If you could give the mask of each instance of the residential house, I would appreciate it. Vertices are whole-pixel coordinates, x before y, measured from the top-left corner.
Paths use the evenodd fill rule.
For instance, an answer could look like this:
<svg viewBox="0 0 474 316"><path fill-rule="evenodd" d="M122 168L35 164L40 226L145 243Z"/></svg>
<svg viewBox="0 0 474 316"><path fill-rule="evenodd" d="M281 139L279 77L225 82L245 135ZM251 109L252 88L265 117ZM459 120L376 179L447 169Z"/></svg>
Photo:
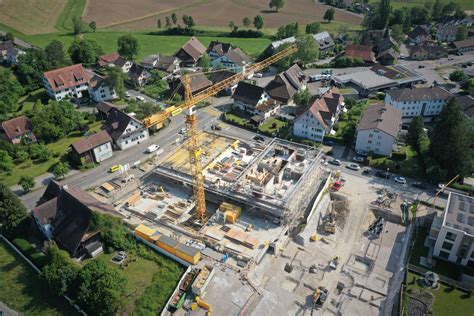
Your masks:
<svg viewBox="0 0 474 316"><path fill-rule="evenodd" d="M156 66L159 60L160 55L150 55L148 56L147 56L142 60L141 65L147 69L154 69Z"/></svg>
<svg viewBox="0 0 474 316"><path fill-rule="evenodd" d="M190 92L193 94L197 93L211 86L212 82L202 73L193 73L189 75L190 82L189 83ZM182 76L169 82L170 90L179 94L184 98L185 96L183 77Z"/></svg>
<svg viewBox="0 0 474 316"><path fill-rule="evenodd" d="M228 70L223 70L221 71L213 72L212 71L210 81L211 79L212 84L215 84L234 76L237 74L233 72ZM225 89L224 88L224 93L228 95L232 95L237 87L238 84L236 84L232 86Z"/></svg>
<svg viewBox="0 0 474 316"><path fill-rule="evenodd" d="M399 57L400 55L398 51L397 51L393 48L389 48L389 49L381 51L377 54L376 59L379 62L383 65L393 65Z"/></svg>
<svg viewBox="0 0 474 316"><path fill-rule="evenodd" d="M91 134L76 142L71 145L71 154L79 164L99 163L113 156L112 145L112 140L107 131L103 130L96 133Z"/></svg>
<svg viewBox="0 0 474 316"><path fill-rule="evenodd" d="M37 141L35 136L33 132L33 128L29 119L25 116L21 116L19 117L2 122L1 126L4 133L4 138L9 142L15 145L21 143L22 140L28 143L33 143Z"/></svg>
<svg viewBox="0 0 474 316"><path fill-rule="evenodd" d="M259 58L259 59L263 59L267 57L269 57L276 53L278 48L279 47L284 44L292 44L296 42L296 38L293 36L287 38L272 42L263 52Z"/></svg>
<svg viewBox="0 0 474 316"><path fill-rule="evenodd" d="M442 58L446 56L447 55L446 51L443 47L435 45L414 45L409 48L410 52L410 58L416 60L433 60Z"/></svg>
<svg viewBox="0 0 474 316"><path fill-rule="evenodd" d="M335 45L334 41L331 36L327 31L326 31L311 35L319 45L320 53L323 55L325 55L335 47Z"/></svg>
<svg viewBox="0 0 474 316"><path fill-rule="evenodd" d="M428 28L424 26L416 26L408 35L408 39L410 43L418 45L425 45L431 42L432 40L431 34L429 32Z"/></svg>
<svg viewBox="0 0 474 316"><path fill-rule="evenodd" d="M113 87L110 86L105 79L105 78L91 71L87 71L89 75L89 89L88 89L90 97L94 102L99 102L112 100L119 98Z"/></svg>
<svg viewBox="0 0 474 316"><path fill-rule="evenodd" d="M373 51L373 46L371 45L347 45L346 48L344 55L345 57L358 58L360 59L367 64L370 65L375 63L375 55Z"/></svg>
<svg viewBox="0 0 474 316"><path fill-rule="evenodd" d="M470 39L468 39L461 41L457 41L453 42L453 44L457 51L461 53L463 52L472 51L474 50L474 38Z"/></svg>
<svg viewBox="0 0 474 316"><path fill-rule="evenodd" d="M474 268L474 218L473 214L474 206L474 198L466 195L450 192L448 198L446 206L443 212L436 215L433 220L427 242L433 245L433 256L470 268Z"/></svg>
<svg viewBox="0 0 474 316"><path fill-rule="evenodd" d="M292 98L297 91L304 90L306 87L306 77L303 72L301 68L296 64L295 64L289 68L285 71L277 75L272 81L268 83L265 89L271 98L281 102L284 104L292 104L293 102Z"/></svg>
<svg viewBox="0 0 474 316"><path fill-rule="evenodd" d="M138 86L142 86L146 84L147 80L151 78L152 76L150 72L144 67L140 65L134 64L133 65L130 70L130 77L137 87Z"/></svg>
<svg viewBox="0 0 474 316"><path fill-rule="evenodd" d="M338 121L339 115L345 106L344 99L337 88L333 87L322 95L314 98L307 107L303 108L298 112L293 124L293 133L295 136L314 141L321 142L323 141L325 135L334 133L333 129L334 125Z"/></svg>
<svg viewBox="0 0 474 316"><path fill-rule="evenodd" d="M58 247L68 252L71 257L76 258L95 257L103 251L100 241L100 232L93 229L92 221L95 212L100 213L107 214L118 217L123 217L113 207L96 199L88 193L80 188L72 185L61 185L55 181L51 181L48 185L38 204L32 211L32 216L38 228L47 240L54 240Z"/></svg>
<svg viewBox="0 0 474 316"><path fill-rule="evenodd" d="M10 47L7 51L7 57L6 62L9 66L17 64L19 61L19 56L26 54L26 52L22 50L15 47L11 48Z"/></svg>
<svg viewBox="0 0 474 316"><path fill-rule="evenodd" d="M44 73L44 79L43 81L46 92L52 98L56 100L61 100L65 98L82 98L85 92L86 96L89 89L89 76L88 74L81 64L77 64L49 71Z"/></svg>
<svg viewBox="0 0 474 316"><path fill-rule="evenodd" d="M228 50L228 52L224 55L216 58L211 62L213 69L217 69L221 67L228 69L237 73L242 71L244 67L251 63L251 59L239 48L233 48Z"/></svg>
<svg viewBox="0 0 474 316"><path fill-rule="evenodd" d="M175 56L181 60L181 65L187 67L191 67L196 65L199 60L206 51L206 47L194 36L184 44L178 51Z"/></svg>
<svg viewBox="0 0 474 316"><path fill-rule="evenodd" d="M233 48L230 43L224 43L217 41L211 41L206 51L212 61L227 54L229 50L233 49Z"/></svg>
<svg viewBox="0 0 474 316"><path fill-rule="evenodd" d="M7 62L8 56L8 50L14 48L15 48L13 41L9 40L1 42L0 43L0 63Z"/></svg>
<svg viewBox="0 0 474 316"><path fill-rule="evenodd" d="M234 107L253 116L252 119L258 123L262 122L272 116L274 116L282 104L276 100L272 100L271 98L264 88L242 81L238 85L233 95Z"/></svg>
<svg viewBox="0 0 474 316"><path fill-rule="evenodd" d="M459 26L454 24L439 24L438 27L436 34L436 40L439 42L446 42L450 43L456 40L456 37L458 33L458 30Z"/></svg>
<svg viewBox="0 0 474 316"><path fill-rule="evenodd" d="M375 46L377 54L379 54L383 52L391 49L395 49L398 50L399 46L397 42L389 35L388 35L383 38L383 39L379 41L377 45Z"/></svg>
<svg viewBox="0 0 474 316"><path fill-rule="evenodd" d="M108 115L113 108L118 108L117 106L111 103L103 101L104 102L99 102L96 104L97 114L97 115L100 119L105 120L107 119Z"/></svg>
<svg viewBox="0 0 474 316"><path fill-rule="evenodd" d="M116 52L113 52L115 53L100 56L98 61L98 65L101 67L117 67L121 69L123 73L128 73L130 70L133 64L134 63L123 58Z"/></svg>
<svg viewBox="0 0 474 316"><path fill-rule="evenodd" d="M108 117L102 127L102 129L106 130L112 139L116 147L122 150L132 147L148 139L149 137L148 129L143 124L143 123L126 113L118 109L114 108L109 111Z"/></svg>
<svg viewBox="0 0 474 316"><path fill-rule="evenodd" d="M444 106L452 96L451 93L440 87L421 87L417 88L409 88L388 90L386 94L384 102L387 104L400 110L402 114L403 122L409 122L416 116L423 116L424 120L428 122L430 121L441 112Z"/></svg>
<svg viewBox="0 0 474 316"><path fill-rule="evenodd" d="M364 112L356 130L356 144L355 149L359 151L371 152L378 155L387 156L391 156L393 149L397 142L397 138L401 125L401 111L389 105L379 104L369 106Z"/></svg>
<svg viewBox="0 0 474 316"><path fill-rule="evenodd" d="M455 99L462 109L466 117L470 118L474 117L474 97L469 95L463 95L461 96L456 96Z"/></svg>
<svg viewBox="0 0 474 316"><path fill-rule="evenodd" d="M173 56L159 55L159 58L157 63L156 64L155 68L162 71L169 73L174 73L180 70L179 64L181 63L181 60L175 56Z"/></svg>

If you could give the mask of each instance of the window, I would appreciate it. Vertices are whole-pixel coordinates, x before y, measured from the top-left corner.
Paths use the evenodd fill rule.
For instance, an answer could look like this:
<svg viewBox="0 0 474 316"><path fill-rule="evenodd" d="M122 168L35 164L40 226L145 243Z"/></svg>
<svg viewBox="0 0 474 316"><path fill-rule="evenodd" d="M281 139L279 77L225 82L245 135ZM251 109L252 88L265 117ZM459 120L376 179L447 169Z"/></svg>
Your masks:
<svg viewBox="0 0 474 316"><path fill-rule="evenodd" d="M367 142L370 144L373 142L370 140Z"/></svg>
<svg viewBox="0 0 474 316"><path fill-rule="evenodd" d="M446 259L450 258L449 257L449 252L444 251L440 251L439 256L440 257Z"/></svg>
<svg viewBox="0 0 474 316"><path fill-rule="evenodd" d="M382 143L380 142L375 143L378 145L379 145Z"/></svg>
<svg viewBox="0 0 474 316"><path fill-rule="evenodd" d="M443 242L442 247L443 249L447 250L451 250L453 248L453 244L449 242L445 242L447 241Z"/></svg>
<svg viewBox="0 0 474 316"><path fill-rule="evenodd" d="M373 137L373 134L369 134L369 137Z"/></svg>
<svg viewBox="0 0 474 316"><path fill-rule="evenodd" d="M382 139L382 136L380 135L379 134L378 139Z"/></svg>
<svg viewBox="0 0 474 316"><path fill-rule="evenodd" d="M451 232L447 232L446 235L446 237L445 237L447 240L454 241L456 240L456 234L455 234Z"/></svg>

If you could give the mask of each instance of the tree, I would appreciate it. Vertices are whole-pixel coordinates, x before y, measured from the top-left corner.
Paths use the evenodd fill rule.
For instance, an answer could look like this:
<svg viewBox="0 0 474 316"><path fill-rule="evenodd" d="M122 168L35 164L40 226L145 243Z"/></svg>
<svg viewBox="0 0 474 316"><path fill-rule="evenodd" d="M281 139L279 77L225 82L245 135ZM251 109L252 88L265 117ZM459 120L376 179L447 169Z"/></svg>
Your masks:
<svg viewBox="0 0 474 316"><path fill-rule="evenodd" d="M170 28L171 26L171 24L170 17L166 16L165 20L165 24L166 28Z"/></svg>
<svg viewBox="0 0 474 316"><path fill-rule="evenodd" d="M67 58L66 57L64 50L63 45L60 41L56 40L53 40L52 42L45 47L45 50L46 58L51 68L60 68L65 66L69 64L69 62Z"/></svg>
<svg viewBox="0 0 474 316"><path fill-rule="evenodd" d="M244 17L246 18L243 18L242 23L244 27L248 28L251 24L251 22L249 18L248 17Z"/></svg>
<svg viewBox="0 0 474 316"><path fill-rule="evenodd" d="M192 17L193 16L183 15L182 19L184 24L188 30L191 30L195 25L195 23Z"/></svg>
<svg viewBox="0 0 474 316"><path fill-rule="evenodd" d="M430 21L430 15L429 11L425 8L419 7L414 7L410 8L410 16L411 22L413 25L417 25L428 24Z"/></svg>
<svg viewBox="0 0 474 316"><path fill-rule="evenodd" d="M160 29L162 28L162 24L161 19L158 19L157 22L157 28Z"/></svg>
<svg viewBox="0 0 474 316"><path fill-rule="evenodd" d="M377 16L376 21L374 27L376 29L384 29L389 21L390 16L391 12L392 9L390 4L390 0L381 0L379 4L378 8L376 11Z"/></svg>
<svg viewBox="0 0 474 316"><path fill-rule="evenodd" d="M207 55L209 54L204 54L200 59L198 63L198 66L202 68L204 72L208 72L211 67L211 61L209 56Z"/></svg>
<svg viewBox="0 0 474 316"><path fill-rule="evenodd" d="M311 98L311 94L307 88L298 91L294 94L293 99L294 103L300 106L305 106L309 104Z"/></svg>
<svg viewBox="0 0 474 316"><path fill-rule="evenodd" d="M72 19L73 27L73 31L74 35L78 35L82 33L83 29L83 23L81 19L79 17L75 16Z"/></svg>
<svg viewBox="0 0 474 316"><path fill-rule="evenodd" d="M472 78L467 80L462 83L461 88L467 93L473 95L474 93L474 78Z"/></svg>
<svg viewBox="0 0 474 316"><path fill-rule="evenodd" d="M306 34L316 34L320 32L321 27L320 23L316 22L312 22L314 23L307 24L305 30Z"/></svg>
<svg viewBox="0 0 474 316"><path fill-rule="evenodd" d="M107 84L111 87L113 87L114 91L118 94L120 98L123 98L125 93L125 87L124 82L125 76L121 69L117 67L110 67L107 71L106 77L105 79Z"/></svg>
<svg viewBox="0 0 474 316"><path fill-rule="evenodd" d="M306 34L296 39L296 43L298 50L295 56L303 65L314 62L319 58L319 45L314 39L311 35Z"/></svg>
<svg viewBox="0 0 474 316"><path fill-rule="evenodd" d="M473 148L468 145L472 143L474 130L469 125L460 106L458 105L456 100L452 98L447 103L437 118L435 124L431 139L430 151L430 155L442 169L446 170L448 179L460 173L461 178L469 174L472 170L474 154Z"/></svg>
<svg viewBox="0 0 474 316"><path fill-rule="evenodd" d="M14 36L12 32L8 32L3 36L3 40L6 41L14 41Z"/></svg>
<svg viewBox="0 0 474 316"><path fill-rule="evenodd" d="M59 249L54 242L52 246L49 250L49 263L43 267L41 275L42 279L46 282L51 290L58 295L64 295L71 291L71 286L76 278L79 271L79 266L72 261L66 251Z"/></svg>
<svg viewBox="0 0 474 316"><path fill-rule="evenodd" d="M20 97L24 92L24 90L20 84L17 79L9 69L5 68L0 68L0 117L1 121L8 119L8 114L16 111L18 107L18 102Z"/></svg>
<svg viewBox="0 0 474 316"><path fill-rule="evenodd" d="M64 177L69 171L69 167L67 163L59 162L55 167L53 171L53 175L54 174L56 178L64 178Z"/></svg>
<svg viewBox="0 0 474 316"><path fill-rule="evenodd" d="M441 0L435 0L431 12L431 16L434 21L438 21L441 18L443 9L443 4Z"/></svg>
<svg viewBox="0 0 474 316"><path fill-rule="evenodd" d="M85 309L88 313L98 315L108 315L115 314L116 310L119 308L124 297L127 280L122 271L115 269L103 261L93 260L86 264L82 270L78 273L75 284L76 294L75 296L78 304Z"/></svg>
<svg viewBox="0 0 474 316"><path fill-rule="evenodd" d="M276 12L283 7L285 3L284 0L270 0L269 6L272 10L274 7Z"/></svg>
<svg viewBox="0 0 474 316"><path fill-rule="evenodd" d="M405 34L403 30L403 26L399 24L397 24L392 26L392 30L391 35L394 40L398 43L402 43L405 37Z"/></svg>
<svg viewBox="0 0 474 316"><path fill-rule="evenodd" d="M17 196L2 182L0 182L0 233L10 238L14 237L18 234L20 229L23 224L29 217L26 209Z"/></svg>
<svg viewBox="0 0 474 316"><path fill-rule="evenodd" d="M40 149L37 154L37 157L39 161L44 162L48 161L52 157L52 153L45 145L39 147Z"/></svg>
<svg viewBox="0 0 474 316"><path fill-rule="evenodd" d="M15 153L15 157L17 161L21 163L25 161L29 158L28 152L20 149Z"/></svg>
<svg viewBox="0 0 474 316"><path fill-rule="evenodd" d="M8 152L4 150L0 150L0 170L10 174L13 169L14 169L15 165L12 158L8 153Z"/></svg>
<svg viewBox="0 0 474 316"><path fill-rule="evenodd" d="M71 59L74 64L81 63L87 66L91 66L96 64L99 58L99 56L103 54L103 51L100 45L96 41L89 39L84 39L80 40L77 40L72 43L68 50L68 53Z"/></svg>
<svg viewBox="0 0 474 316"><path fill-rule="evenodd" d="M296 22L283 26L279 27L278 31L277 32L277 37L278 39L287 38L292 36L296 36L298 33L298 23Z"/></svg>
<svg viewBox="0 0 474 316"><path fill-rule="evenodd" d="M464 72L465 71L460 70L456 70L452 72L451 72L449 76L449 79L454 82L463 82L468 79L468 78Z"/></svg>
<svg viewBox="0 0 474 316"><path fill-rule="evenodd" d="M91 21L89 24L89 27L93 30L94 34L96 31L97 25L95 21Z"/></svg>
<svg viewBox="0 0 474 316"><path fill-rule="evenodd" d="M235 22L231 20L228 25L228 26L231 30L232 31L236 25L235 26Z"/></svg>
<svg viewBox="0 0 474 316"><path fill-rule="evenodd" d="M173 25L176 25L178 20L176 13L173 12L171 16L171 18Z"/></svg>
<svg viewBox="0 0 474 316"><path fill-rule="evenodd" d="M335 9L333 8L329 8L325 13L323 17L323 19L328 21L329 24L333 19L334 21L335 13Z"/></svg>
<svg viewBox="0 0 474 316"><path fill-rule="evenodd" d="M350 121L344 128L342 134L343 139L345 144L352 144L355 135L356 129L356 123L352 121Z"/></svg>
<svg viewBox="0 0 474 316"><path fill-rule="evenodd" d="M426 133L424 133L424 126L423 117L421 116L415 116L410 123L408 130L407 137L407 143L417 150L418 152L419 148L418 146L421 136Z"/></svg>
<svg viewBox="0 0 474 316"><path fill-rule="evenodd" d="M137 39L131 35L123 35L117 39L118 53L128 59L132 60L138 54L139 48L139 44Z"/></svg>
<svg viewBox="0 0 474 316"><path fill-rule="evenodd" d="M51 66L48 61L45 52L41 49L35 48L30 49L26 49L25 54L19 55L19 63L15 67L15 71L19 82L22 84L26 91L32 91L37 89L43 86L43 72L51 69Z"/></svg>
<svg viewBox="0 0 474 316"><path fill-rule="evenodd" d="M32 189L33 189L35 185L35 181L33 177L25 175L23 175L19 180L18 185L20 185L24 191L24 192L28 192Z"/></svg>
<svg viewBox="0 0 474 316"><path fill-rule="evenodd" d="M392 26L397 24L402 25L404 24L407 18L407 12L405 8L400 8L395 10L394 10L392 16L391 14L390 23L388 23Z"/></svg>
<svg viewBox="0 0 474 316"><path fill-rule="evenodd" d="M253 23L256 29L259 30L263 28L264 22L263 17L259 15L258 15L254 17L254 19Z"/></svg>
<svg viewBox="0 0 474 316"><path fill-rule="evenodd" d="M458 27L456 37L456 41L461 41L466 39L468 35L468 30L466 26L462 25Z"/></svg>

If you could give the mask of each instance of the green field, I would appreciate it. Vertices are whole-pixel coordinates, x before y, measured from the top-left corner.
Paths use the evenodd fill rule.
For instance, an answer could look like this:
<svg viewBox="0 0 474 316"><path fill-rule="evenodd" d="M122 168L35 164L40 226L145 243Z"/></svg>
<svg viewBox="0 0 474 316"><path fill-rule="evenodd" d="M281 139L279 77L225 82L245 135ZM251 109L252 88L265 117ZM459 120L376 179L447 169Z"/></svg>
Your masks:
<svg viewBox="0 0 474 316"><path fill-rule="evenodd" d="M421 6L425 6L424 5L426 1L420 0L394 0L396 1L391 1L391 4L394 9L405 7ZM470 0L452 0L452 2L459 3L464 10L474 10L474 1ZM380 2L379 0L370 0L369 2L373 3ZM445 3L451 2L449 1L445 1ZM434 3L434 1L431 2Z"/></svg>
<svg viewBox="0 0 474 316"><path fill-rule="evenodd" d="M30 267L25 264L23 260L6 245L3 240L0 240L0 301L6 304L11 308L25 315L76 315L76 312L65 300L50 293L40 279L38 274Z"/></svg>

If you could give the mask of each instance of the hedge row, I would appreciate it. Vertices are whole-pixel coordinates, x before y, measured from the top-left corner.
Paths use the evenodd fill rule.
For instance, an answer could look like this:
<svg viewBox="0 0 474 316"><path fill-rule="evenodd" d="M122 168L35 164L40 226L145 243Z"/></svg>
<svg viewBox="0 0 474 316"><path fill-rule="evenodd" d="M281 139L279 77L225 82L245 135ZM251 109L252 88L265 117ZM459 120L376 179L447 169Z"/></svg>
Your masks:
<svg viewBox="0 0 474 316"><path fill-rule="evenodd" d="M37 267L41 269L47 264L48 264L49 259L46 255L42 253L37 251L27 240L21 238L17 238L13 240L13 242L21 252L33 262Z"/></svg>

